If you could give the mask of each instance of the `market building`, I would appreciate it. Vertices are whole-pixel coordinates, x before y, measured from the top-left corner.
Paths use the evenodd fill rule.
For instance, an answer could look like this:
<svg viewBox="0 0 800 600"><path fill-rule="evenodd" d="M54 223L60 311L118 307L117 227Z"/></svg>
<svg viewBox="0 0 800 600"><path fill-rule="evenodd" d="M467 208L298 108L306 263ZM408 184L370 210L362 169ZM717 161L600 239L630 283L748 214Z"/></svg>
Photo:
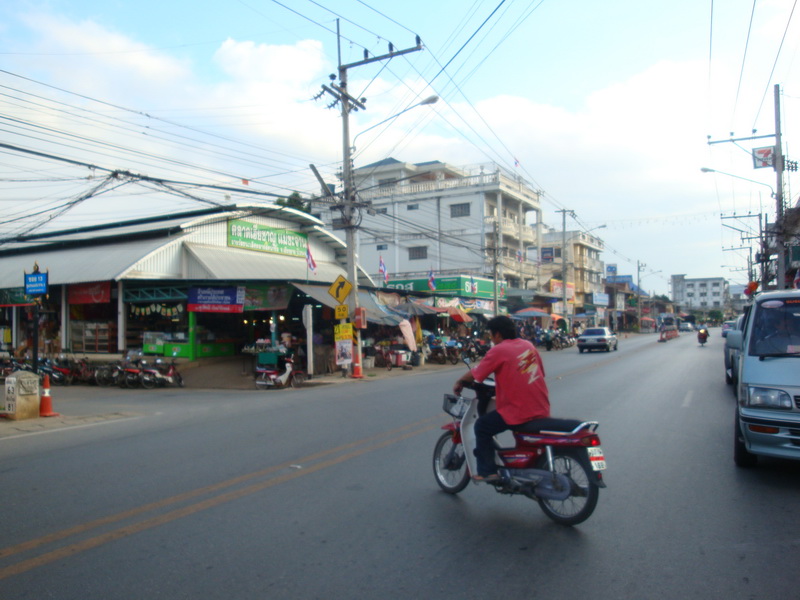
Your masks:
<svg viewBox="0 0 800 600"><path fill-rule="evenodd" d="M288 334L306 338L305 319L318 323L317 331L333 327L336 301L327 291L336 280L346 276L346 250L344 242L326 229L321 221L305 212L275 204L234 204L164 216L20 237L0 247L0 301L3 350L23 355L30 350L34 334L41 352L122 353L132 349L189 359L236 354L244 344ZM392 325L400 320L379 306L368 292L360 292L359 301L371 322ZM48 288L34 311L34 298L24 295L24 274L37 269L46 276ZM373 283L367 274L360 272L359 285L369 286ZM41 315L34 324L33 314Z"/></svg>

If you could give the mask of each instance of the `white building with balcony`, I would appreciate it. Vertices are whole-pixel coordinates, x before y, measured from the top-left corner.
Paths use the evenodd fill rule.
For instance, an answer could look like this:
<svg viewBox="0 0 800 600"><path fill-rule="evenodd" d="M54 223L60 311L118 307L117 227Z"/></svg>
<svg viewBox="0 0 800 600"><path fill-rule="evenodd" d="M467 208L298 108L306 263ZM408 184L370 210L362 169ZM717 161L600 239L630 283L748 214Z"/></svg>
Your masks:
<svg viewBox="0 0 800 600"><path fill-rule="evenodd" d="M671 279L673 302L681 307L679 308L687 313L697 311L706 313L711 310L724 311L726 307L730 306L730 299L729 284L727 280L721 277L697 278L687 278L683 275L672 275Z"/></svg>
<svg viewBox="0 0 800 600"><path fill-rule="evenodd" d="M434 272L436 276L465 274L492 278L496 270L499 281L505 281L508 287L533 289L538 282L537 243L537 228L541 228L541 211L538 191L522 178L494 164L460 168L437 161L413 164L391 158L353 170L358 211L356 236L358 264L377 281L383 281L379 272L380 260L385 264L390 279L408 279ZM342 214L334 207L322 213L321 218L335 229L342 224Z"/></svg>

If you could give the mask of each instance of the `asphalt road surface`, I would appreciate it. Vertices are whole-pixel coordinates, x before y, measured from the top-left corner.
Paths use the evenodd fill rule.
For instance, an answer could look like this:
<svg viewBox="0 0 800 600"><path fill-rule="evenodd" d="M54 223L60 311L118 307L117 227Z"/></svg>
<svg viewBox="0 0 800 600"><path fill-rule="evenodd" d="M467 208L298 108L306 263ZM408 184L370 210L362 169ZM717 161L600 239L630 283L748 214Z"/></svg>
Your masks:
<svg viewBox="0 0 800 600"><path fill-rule="evenodd" d="M473 598L522 597L573 599L800 598L799 463L764 460L756 470L737 470L732 461L734 398L724 382L720 330L713 330L709 345L701 349L691 334L660 344L653 335L622 338L618 352L579 354L576 348L543 354L554 415L598 420L608 468L597 509L587 522L569 529L551 522L532 500L497 495L489 485L470 485L457 497L441 493L432 476L431 454L442 423L441 400L463 368L450 366L383 379L282 391L57 389L56 410L88 418L81 426L0 437L0 599L56 599Z"/></svg>

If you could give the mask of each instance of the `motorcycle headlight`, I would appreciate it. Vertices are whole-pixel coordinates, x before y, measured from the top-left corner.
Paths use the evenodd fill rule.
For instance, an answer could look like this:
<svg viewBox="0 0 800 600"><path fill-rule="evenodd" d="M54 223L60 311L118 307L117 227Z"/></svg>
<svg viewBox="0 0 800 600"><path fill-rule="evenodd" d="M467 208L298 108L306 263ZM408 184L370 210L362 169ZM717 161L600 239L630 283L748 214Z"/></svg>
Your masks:
<svg viewBox="0 0 800 600"><path fill-rule="evenodd" d="M750 387L748 391L748 400L747 405L752 407L790 410L792 407L792 402L790 396L785 392L781 390L768 388L756 387Z"/></svg>

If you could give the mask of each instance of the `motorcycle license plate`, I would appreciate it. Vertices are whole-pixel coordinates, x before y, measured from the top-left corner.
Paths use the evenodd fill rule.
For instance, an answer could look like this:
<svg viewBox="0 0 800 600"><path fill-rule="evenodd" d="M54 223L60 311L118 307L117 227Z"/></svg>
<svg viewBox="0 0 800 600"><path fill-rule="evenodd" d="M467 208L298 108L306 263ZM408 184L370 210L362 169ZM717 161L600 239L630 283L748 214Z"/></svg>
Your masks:
<svg viewBox="0 0 800 600"><path fill-rule="evenodd" d="M598 447L591 447L587 448L587 450L590 461L591 466L594 471L598 471L606 469L606 463L604 457L603 451L601 447L597 446Z"/></svg>

